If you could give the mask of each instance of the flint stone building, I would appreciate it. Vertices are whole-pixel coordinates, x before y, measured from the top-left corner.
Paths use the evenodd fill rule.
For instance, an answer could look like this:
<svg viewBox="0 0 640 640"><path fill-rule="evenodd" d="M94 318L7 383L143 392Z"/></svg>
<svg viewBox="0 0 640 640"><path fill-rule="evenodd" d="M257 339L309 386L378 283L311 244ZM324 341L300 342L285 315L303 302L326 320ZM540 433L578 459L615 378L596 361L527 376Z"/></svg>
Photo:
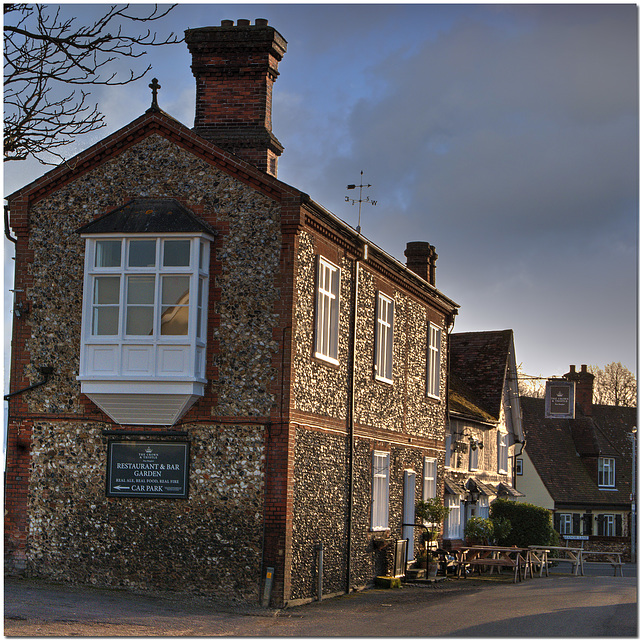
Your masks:
<svg viewBox="0 0 640 640"><path fill-rule="evenodd" d="M416 499L443 494L448 335L459 306L435 287L435 250L427 243L409 243L404 266L300 191L277 179L277 162L283 148L271 130L271 92L287 42L264 20L230 22L185 32L196 83L196 123L192 130L162 111L156 103L136 120L8 197L10 226L16 238L16 275L6 480L5 563L7 571L77 583L145 589L174 589L281 606L317 598L318 544L323 546L323 595L365 587L394 568L383 541L409 537L410 558L415 534L410 524Z"/></svg>

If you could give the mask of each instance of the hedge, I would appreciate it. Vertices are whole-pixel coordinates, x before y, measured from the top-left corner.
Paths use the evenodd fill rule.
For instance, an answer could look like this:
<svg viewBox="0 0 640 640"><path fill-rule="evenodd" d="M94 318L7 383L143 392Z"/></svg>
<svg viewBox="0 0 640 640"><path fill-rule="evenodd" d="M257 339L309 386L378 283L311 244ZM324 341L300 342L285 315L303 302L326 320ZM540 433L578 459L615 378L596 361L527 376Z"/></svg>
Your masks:
<svg viewBox="0 0 640 640"><path fill-rule="evenodd" d="M497 499L491 504L490 513L490 518L505 518L511 522L511 530L504 540L505 546L527 547L531 545L550 545L554 546L558 544L558 535L553 528L551 513L545 508L527 503L509 501L504 499Z"/></svg>

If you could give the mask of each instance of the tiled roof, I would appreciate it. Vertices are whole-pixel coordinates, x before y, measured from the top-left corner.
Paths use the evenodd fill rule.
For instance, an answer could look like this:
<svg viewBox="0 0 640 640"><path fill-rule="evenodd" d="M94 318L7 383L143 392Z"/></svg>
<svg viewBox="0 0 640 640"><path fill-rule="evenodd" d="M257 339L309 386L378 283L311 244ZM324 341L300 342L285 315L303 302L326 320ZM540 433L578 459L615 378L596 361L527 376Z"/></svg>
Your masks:
<svg viewBox="0 0 640 640"><path fill-rule="evenodd" d="M450 410L486 421L498 421L499 419L509 352L513 341L513 330L454 333L450 335Z"/></svg>
<svg viewBox="0 0 640 640"><path fill-rule="evenodd" d="M593 414L590 418L579 414L575 419L545 419L545 399L521 397L524 430L526 435L526 450L545 486L556 503L605 505L629 502L631 463L631 444L627 436L635 422L635 408L593 405ZM595 472L597 465L593 463L591 474L585 463L590 457L593 462L598 456L616 457L616 491L604 491L598 488Z"/></svg>
<svg viewBox="0 0 640 640"><path fill-rule="evenodd" d="M94 220L76 231L81 234L124 233L166 233L173 232L218 234L206 222L200 219L192 212L179 202L171 198L137 198Z"/></svg>

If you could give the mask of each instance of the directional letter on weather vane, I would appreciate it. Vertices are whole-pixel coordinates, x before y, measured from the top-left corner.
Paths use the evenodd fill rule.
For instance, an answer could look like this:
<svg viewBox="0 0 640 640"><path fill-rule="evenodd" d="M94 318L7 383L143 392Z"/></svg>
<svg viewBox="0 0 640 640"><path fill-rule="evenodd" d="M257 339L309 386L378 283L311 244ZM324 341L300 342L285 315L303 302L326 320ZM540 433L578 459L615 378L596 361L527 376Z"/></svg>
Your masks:
<svg viewBox="0 0 640 640"><path fill-rule="evenodd" d="M349 196L345 196L345 202L351 202L354 206L356 202L359 204L358 221L358 225L356 229L357 233L360 234L361 230L360 222L361 218L361 207L362 203L369 203L374 206L378 205L376 200L372 200L367 196L364 200L362 197L362 189L371 187L371 184L363 184L363 171L361 171L361 180L359 185L352 184L347 186L348 190L359 188L359 199L351 198Z"/></svg>

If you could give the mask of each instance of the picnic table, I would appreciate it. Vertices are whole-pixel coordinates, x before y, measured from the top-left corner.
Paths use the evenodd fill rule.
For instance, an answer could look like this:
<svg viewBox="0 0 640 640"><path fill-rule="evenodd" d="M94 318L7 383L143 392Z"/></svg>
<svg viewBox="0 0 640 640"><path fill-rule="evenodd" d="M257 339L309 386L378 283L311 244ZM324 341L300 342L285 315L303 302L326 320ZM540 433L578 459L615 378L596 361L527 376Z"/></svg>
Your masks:
<svg viewBox="0 0 640 640"><path fill-rule="evenodd" d="M559 562L566 562L572 565L572 575L578 575L578 570L580 571L580 575L584 576L583 560L582 557L583 550L579 548L539 545L530 545L529 549L535 556L535 563L540 563L540 576L544 568L548 576L548 561ZM553 552L555 557L549 559L549 554ZM533 563L533 555L529 558Z"/></svg>
<svg viewBox="0 0 640 640"><path fill-rule="evenodd" d="M603 561L597 560L593 561L584 559L585 557L596 556L605 558L604 562L608 562L614 568L614 576L616 576L619 568L620 572L620 576L624 578L623 573L622 552L608 551L603 551L599 552L595 551L582 550L582 563L600 563Z"/></svg>
<svg viewBox="0 0 640 640"><path fill-rule="evenodd" d="M522 579L522 573L527 561L528 550L515 547L479 546L460 547L456 550L458 557L458 576L466 577L465 572L466 567L477 567L479 572L482 567L500 568L505 567L514 569L514 582Z"/></svg>

